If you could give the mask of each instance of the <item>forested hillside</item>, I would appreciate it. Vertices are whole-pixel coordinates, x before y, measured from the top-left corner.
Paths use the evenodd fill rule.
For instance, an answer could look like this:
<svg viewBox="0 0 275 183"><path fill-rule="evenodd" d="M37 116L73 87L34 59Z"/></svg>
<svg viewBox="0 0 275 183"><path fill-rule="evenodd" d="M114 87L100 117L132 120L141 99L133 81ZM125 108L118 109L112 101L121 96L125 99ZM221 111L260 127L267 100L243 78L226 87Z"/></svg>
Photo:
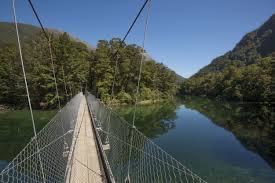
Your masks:
<svg viewBox="0 0 275 183"><path fill-rule="evenodd" d="M259 28L252 32L246 34L233 50L215 59L208 65L182 84L181 93L185 95L203 95L228 99L231 100L258 101L270 101L275 99L272 96L272 76L274 79L274 75L275 49L275 13Z"/></svg>
<svg viewBox="0 0 275 183"><path fill-rule="evenodd" d="M134 97L138 76L139 66L142 50L139 46L132 44L128 45L115 38L109 41L105 40L99 40L96 49L89 49L86 44L70 37L67 33L54 33L50 32L52 39L52 46L54 50L54 60L58 86L61 101L64 103L74 94L82 89L86 88L95 93L105 102L110 100L112 84L114 76L115 60L113 56L118 49L118 67L114 90L115 102L124 103L132 103ZM47 41L41 33L37 30L37 26L33 31L30 25L25 27L22 23L19 29L24 29L27 31L20 31L21 39L23 43L23 54L32 102L35 108L54 108L57 104L57 97L55 94L55 87ZM1 29L0 62L0 104L15 106L26 106L25 90L17 45L14 40L15 34L8 33L9 37ZM140 100L155 100L172 98L176 94L178 87L177 75L163 64L147 59L144 63L142 73L140 95ZM24 32L28 32L27 36Z"/></svg>
<svg viewBox="0 0 275 183"><path fill-rule="evenodd" d="M7 22L0 22L0 47L7 46L5 45L12 44L16 44L17 42L16 34L15 29L15 25L11 23ZM24 24L20 23L19 25L18 23L19 33L21 35L21 39L22 43L25 43L32 39L33 35L34 35L40 32L41 30L40 28L32 25ZM52 30L54 31L52 32L58 32L56 31Z"/></svg>

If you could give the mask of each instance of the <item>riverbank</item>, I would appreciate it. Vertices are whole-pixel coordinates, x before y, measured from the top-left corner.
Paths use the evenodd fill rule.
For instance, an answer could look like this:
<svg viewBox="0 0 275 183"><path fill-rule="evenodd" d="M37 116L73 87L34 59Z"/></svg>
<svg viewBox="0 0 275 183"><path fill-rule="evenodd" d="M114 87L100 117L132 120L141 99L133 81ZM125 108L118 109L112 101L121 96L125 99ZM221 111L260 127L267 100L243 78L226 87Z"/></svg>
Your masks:
<svg viewBox="0 0 275 183"><path fill-rule="evenodd" d="M168 102L173 100L171 99L159 99L157 100L143 100L138 102L137 104L143 106L148 105L152 105L154 104ZM131 103L122 102L117 100L115 100L109 105L114 106L130 106L135 104L133 102Z"/></svg>
<svg viewBox="0 0 275 183"><path fill-rule="evenodd" d="M5 112L13 110L13 108L9 106L1 104L0 105L0 112Z"/></svg>
<svg viewBox="0 0 275 183"><path fill-rule="evenodd" d="M233 103L238 104L236 103L241 104L268 104L266 105L271 104L275 104L275 102L271 101L254 101L238 100L231 100L224 98L220 96L213 97L204 95L179 95L178 97L182 99L189 98L202 98L218 102Z"/></svg>

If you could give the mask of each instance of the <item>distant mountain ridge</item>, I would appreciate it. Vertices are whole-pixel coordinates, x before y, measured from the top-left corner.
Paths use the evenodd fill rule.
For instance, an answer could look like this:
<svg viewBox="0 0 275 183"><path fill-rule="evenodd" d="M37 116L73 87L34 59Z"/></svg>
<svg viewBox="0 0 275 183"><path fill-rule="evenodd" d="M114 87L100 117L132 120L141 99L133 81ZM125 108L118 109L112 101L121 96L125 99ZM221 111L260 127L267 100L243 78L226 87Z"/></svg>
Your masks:
<svg viewBox="0 0 275 183"><path fill-rule="evenodd" d="M17 41L16 37L16 33L14 24L7 22L0 22L0 31L1 29L0 36L0 47L2 47L8 44L15 44ZM24 24L20 24L22 23L18 24L18 27L21 41L24 42L25 42L31 39L33 35L34 35L41 31L42 30L38 27L32 25Z"/></svg>
<svg viewBox="0 0 275 183"><path fill-rule="evenodd" d="M2 47L8 44L16 44L17 42L15 28L14 24L10 22L0 22L0 47ZM25 43L29 41L33 38L34 35L38 34L41 30L41 28L33 25L21 23L18 23L18 27L20 38L22 43ZM75 36L70 35L70 38L75 41L84 43L88 48L88 49L92 50L95 49L95 48L86 42L83 41L78 38L74 37ZM65 32L63 32L56 29L46 28L46 30L55 35L61 34Z"/></svg>
<svg viewBox="0 0 275 183"><path fill-rule="evenodd" d="M0 31L1 29L0 36L0 47L2 47L8 44L17 44L16 34L14 24L10 22L0 22ZM20 38L22 43L27 42L31 40L33 36L41 31L41 28L36 26L22 23L18 23ZM93 50L96 49L95 47L90 45L90 44L75 37L71 35L70 36L74 41L83 43L87 46L89 50ZM186 79L181 76L177 74L173 71L172 70L170 71L174 72L177 78L177 82L180 83L184 81ZM54 34L61 34L64 32L54 29L45 29ZM155 60L147 53L144 53L145 61L151 60Z"/></svg>
<svg viewBox="0 0 275 183"><path fill-rule="evenodd" d="M257 29L249 33L247 33L235 47L232 51L230 51L223 55L214 59L211 63L198 71L193 77L197 77L209 72L215 72L224 70L227 66L233 63L238 66L246 66L255 63L259 58L268 56L275 52L275 14L273 14L264 24Z"/></svg>
<svg viewBox="0 0 275 183"><path fill-rule="evenodd" d="M247 33L233 49L225 54L215 59L208 65L198 71L198 72L182 83L180 91L181 95L191 95L215 98L236 101L263 102L275 102L274 87L275 49L275 14L273 14L264 24L257 29L249 33Z"/></svg>

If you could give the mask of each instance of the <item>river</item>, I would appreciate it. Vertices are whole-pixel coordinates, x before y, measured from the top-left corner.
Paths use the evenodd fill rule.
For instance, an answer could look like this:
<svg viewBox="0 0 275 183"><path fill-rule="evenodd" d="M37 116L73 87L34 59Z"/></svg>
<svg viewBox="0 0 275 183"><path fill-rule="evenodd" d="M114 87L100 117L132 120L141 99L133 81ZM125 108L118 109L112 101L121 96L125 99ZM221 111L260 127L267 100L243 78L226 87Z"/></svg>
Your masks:
<svg viewBox="0 0 275 183"><path fill-rule="evenodd" d="M137 112L136 124L137 128L190 169L210 183L271 183L275 182L275 122L272 118L272 108L268 105L260 105L252 103L247 104L237 103L219 102L204 98L194 97L189 97L175 102L169 102L138 107ZM24 111L11 111L0 114L0 167L6 165L26 144L33 134L28 112ZM37 128L41 129L46 123L55 113L55 111L35 111L35 116L37 123ZM133 112L133 107L125 106L116 109L117 113L130 122Z"/></svg>

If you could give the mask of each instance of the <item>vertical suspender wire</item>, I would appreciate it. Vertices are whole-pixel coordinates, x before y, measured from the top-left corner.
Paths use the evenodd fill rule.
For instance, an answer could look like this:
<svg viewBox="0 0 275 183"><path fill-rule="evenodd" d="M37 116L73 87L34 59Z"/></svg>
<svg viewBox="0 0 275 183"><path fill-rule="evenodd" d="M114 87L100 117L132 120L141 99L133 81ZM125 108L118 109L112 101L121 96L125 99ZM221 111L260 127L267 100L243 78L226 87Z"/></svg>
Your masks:
<svg viewBox="0 0 275 183"><path fill-rule="evenodd" d="M51 40L47 33L46 32L42 23L40 20L38 15L31 1L32 0L28 0L29 4L30 5L35 16L38 21L41 28L48 43L50 55L51 60L52 70L54 78L56 93L58 101L58 103L59 111L61 108L60 99L58 89L56 77L56 73L55 73L53 57L52 50Z"/></svg>
<svg viewBox="0 0 275 183"><path fill-rule="evenodd" d="M111 102L113 101L114 95L114 89L116 76L118 64L118 53L121 47L121 43L118 48L111 59L115 57L116 60L115 63L114 75L111 91L111 98L110 102L107 103L108 108L109 107ZM129 34L134 26L140 15L145 7L149 1L150 0L145 0L145 1L135 18L131 25L130 26L128 30L123 38L121 42L122 43L124 43ZM110 119L111 111L110 109L108 116L107 121L108 119L107 125L108 125L107 129L108 127L108 132L109 134L109 129ZM105 142L108 143L108 134Z"/></svg>
<svg viewBox="0 0 275 183"><path fill-rule="evenodd" d="M111 91L111 98L110 103L111 103L114 97L114 89L116 77L118 66L118 55L116 55L115 66L114 71L114 75Z"/></svg>
<svg viewBox="0 0 275 183"><path fill-rule="evenodd" d="M110 128L111 115L112 111L111 108L111 104L114 98L114 89L116 77L118 66L118 55L116 54L115 62L114 75L111 91L111 100L108 102L107 107L110 109L108 114L107 121L108 119L107 124L107 130L108 134L109 134ZM109 142L109 136L110 135L107 135L105 140L105 144L108 144Z"/></svg>
<svg viewBox="0 0 275 183"><path fill-rule="evenodd" d="M51 39L52 38L48 37L48 45L50 54L51 62L52 70L55 84L55 88L58 101L59 112L61 112L61 107L59 95L58 89L56 76L54 64L52 50ZM64 148L66 151L68 146L66 142L66 138L64 135L63 137ZM64 123L64 122L61 118L62 130L63 134L65 134Z"/></svg>
<svg viewBox="0 0 275 183"><path fill-rule="evenodd" d="M69 83L70 96L71 100L72 98L72 90L71 83Z"/></svg>
<svg viewBox="0 0 275 183"><path fill-rule="evenodd" d="M66 81L64 68L63 63L61 68L62 70L63 79L65 92L66 93L66 97L67 103L69 101L68 98L68 93Z"/></svg>
<svg viewBox="0 0 275 183"><path fill-rule="evenodd" d="M131 165L130 161L132 153L133 135L133 134L135 127L136 109L137 107L138 99L140 84L141 79L142 69L145 53L145 45L147 34L149 18L151 2L151 0L149 0L148 3L147 8L147 12L145 25L143 38L142 47L142 53L140 63L138 79L136 90L135 102L134 111L132 122L132 127L130 131L131 134L130 139L130 148L128 160L127 176L125 180L126 183L126 181L130 182L130 165Z"/></svg>
<svg viewBox="0 0 275 183"><path fill-rule="evenodd" d="M123 38L121 42L122 43L124 43L129 34L134 26L139 17L142 12L144 8L147 4L149 0L145 0L144 4L143 5L137 15L129 28L127 32ZM115 69L113 81L112 88L112 96L113 94L114 87L116 74L118 63L118 53L120 49L120 44L119 47L116 51L114 55L116 58Z"/></svg>
<svg viewBox="0 0 275 183"><path fill-rule="evenodd" d="M42 160L40 155L40 151L37 139L37 136L35 124L33 115L31 102L28 88L28 84L27 82L23 59L21 46L19 33L18 29L16 13L15 4L15 0L12 0L13 10L13 14L16 31L18 46L20 57L21 63L24 79L25 85L28 101L31 117L33 129L34 134L34 138L37 150L39 160L40 164L41 171L43 180L44 183L46 182L43 167Z"/></svg>
<svg viewBox="0 0 275 183"><path fill-rule="evenodd" d="M58 104L59 111L61 111L61 106L59 93L58 88L55 69L54 65L53 54L53 53L51 41L51 37L49 37L45 30L43 25L31 1L32 0L28 0L29 4L30 5L33 12L35 16L38 21L44 35L48 43L48 46L50 55L52 71L54 79L56 95L57 96ZM66 142L65 135L63 138L64 145L64 149L66 149L68 146ZM63 134L65 133L64 126L64 122L62 119L62 128ZM65 84L66 98L67 96L67 91L66 86ZM63 65L62 68L63 73L64 75ZM63 78L64 80L64 76L63 74ZM55 54L56 56L56 53Z"/></svg>
<svg viewBox="0 0 275 183"><path fill-rule="evenodd" d="M54 64L52 51L51 40L49 37L47 40L48 41L48 45L50 54L51 62L52 70L54 78L55 86L56 93L58 101L58 105L60 111L61 107L59 95L58 89L56 76Z"/></svg>
<svg viewBox="0 0 275 183"><path fill-rule="evenodd" d="M135 125L136 111L138 100L139 91L140 87L140 83L142 70L143 62L145 55L145 44L147 33L149 17L150 10L151 0L149 0L147 12L145 27L143 40L142 47L142 52L140 64L138 80L136 91L135 101L134 112L132 122L132 126L134 127Z"/></svg>
<svg viewBox="0 0 275 183"><path fill-rule="evenodd" d="M134 26L139 17L142 12L144 8L147 4L149 0L145 0L145 1L135 18L131 25L130 26L128 30L123 38L121 42L122 43L124 43L129 34ZM121 47L121 43L118 48L111 59L111 61L114 56L116 60L115 64L114 75L112 86L111 95L111 100L113 95L114 95L113 91L114 91L115 80L117 71L118 61L118 53Z"/></svg>

